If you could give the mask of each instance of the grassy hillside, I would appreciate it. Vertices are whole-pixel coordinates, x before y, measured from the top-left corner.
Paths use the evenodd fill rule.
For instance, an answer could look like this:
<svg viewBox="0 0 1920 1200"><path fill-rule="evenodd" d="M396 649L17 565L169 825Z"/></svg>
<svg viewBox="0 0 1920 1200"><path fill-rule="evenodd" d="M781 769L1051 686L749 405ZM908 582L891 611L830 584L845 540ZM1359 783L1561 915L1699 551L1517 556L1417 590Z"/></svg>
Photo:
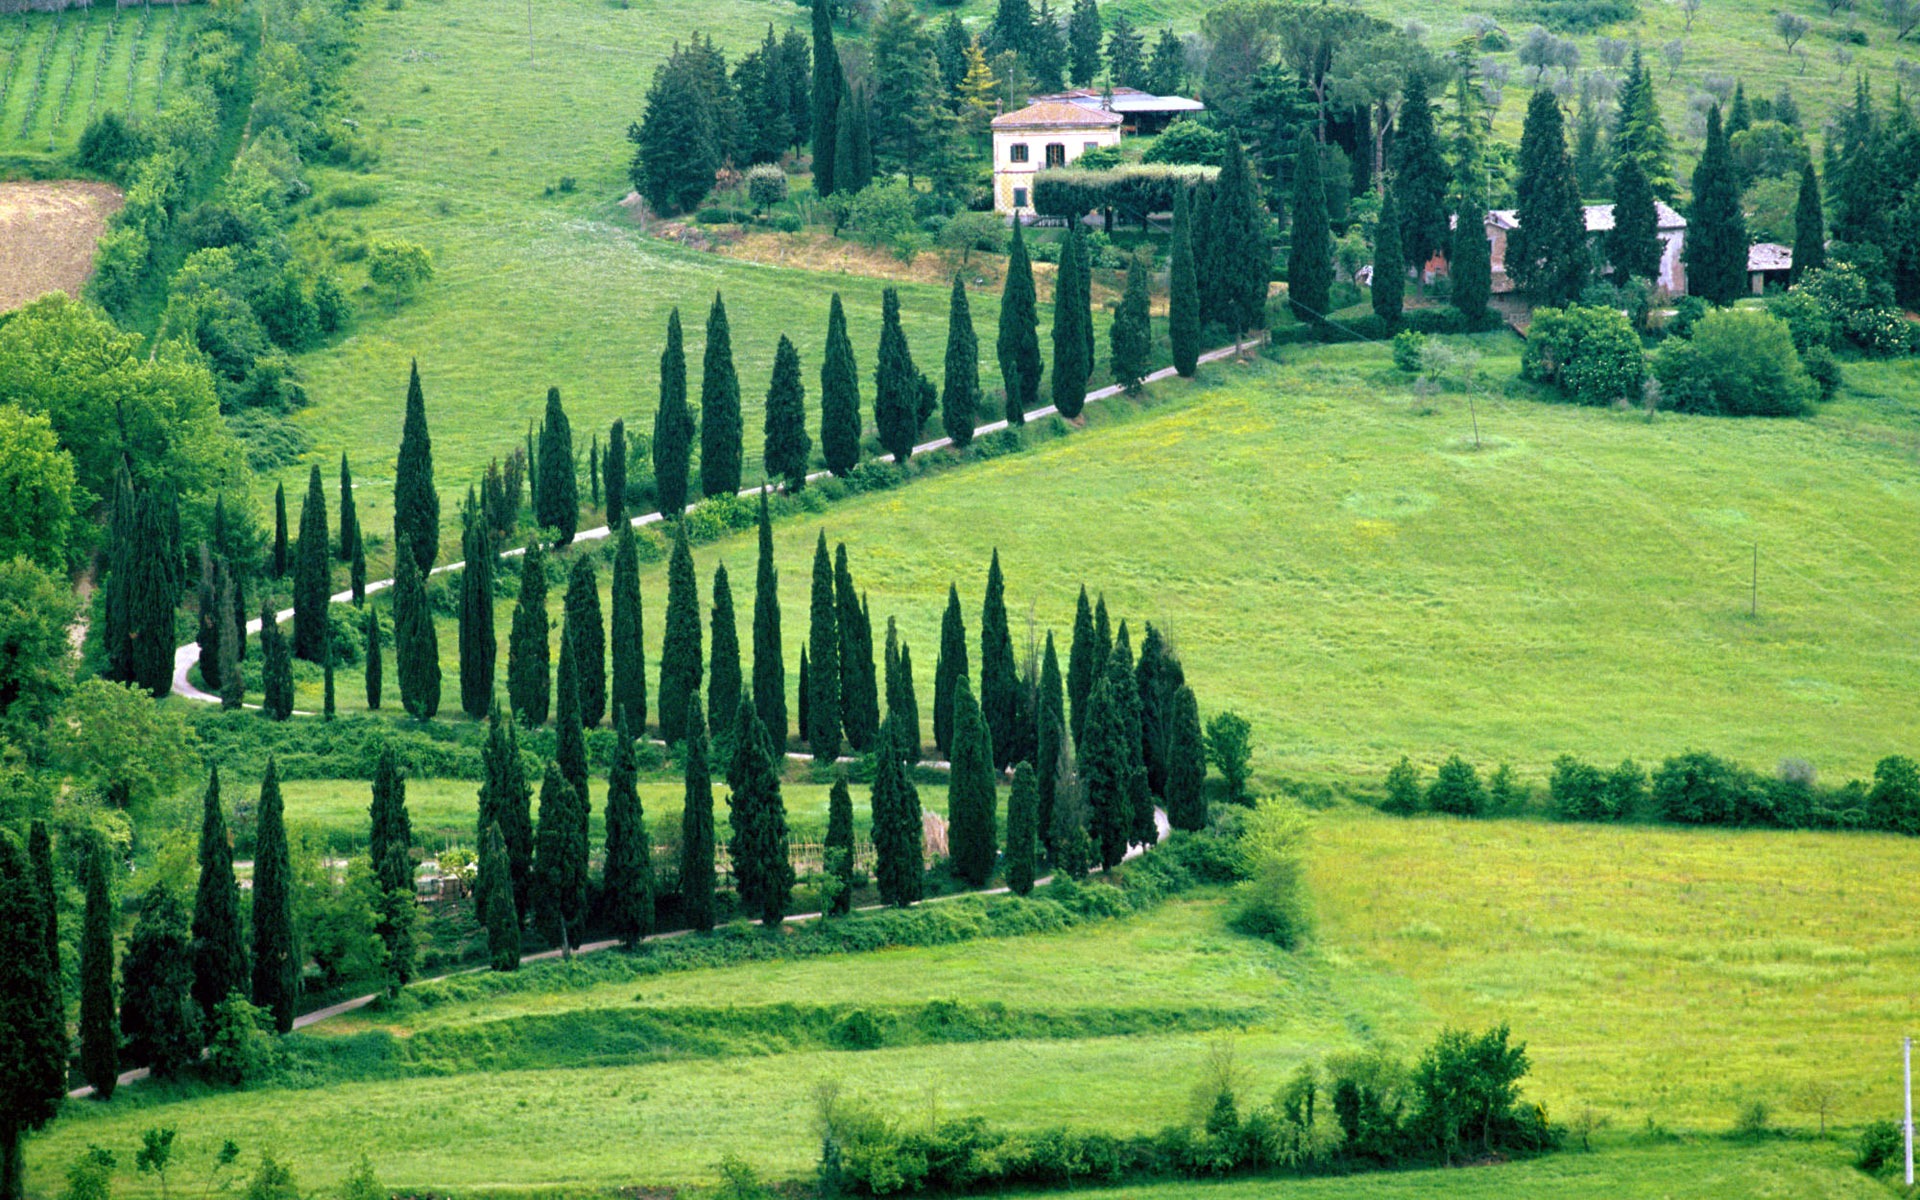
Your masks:
<svg viewBox="0 0 1920 1200"><path fill-rule="evenodd" d="M50 162L72 153L90 118L109 111L138 118L152 115L181 76L183 50L192 26L199 20L198 11L185 5L148 5L132 6L102 5L56 13L14 13L0 16L0 157Z"/></svg>

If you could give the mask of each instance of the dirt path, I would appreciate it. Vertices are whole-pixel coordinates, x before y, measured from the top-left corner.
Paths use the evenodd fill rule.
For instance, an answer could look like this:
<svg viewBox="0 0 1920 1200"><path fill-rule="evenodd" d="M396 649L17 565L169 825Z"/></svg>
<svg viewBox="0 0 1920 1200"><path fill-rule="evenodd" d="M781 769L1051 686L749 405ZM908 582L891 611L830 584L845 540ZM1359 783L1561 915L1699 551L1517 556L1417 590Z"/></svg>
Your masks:
<svg viewBox="0 0 1920 1200"><path fill-rule="evenodd" d="M62 291L75 296L92 273L95 245L110 216L121 208L124 195L110 184L81 181L32 181L0 183L0 265L0 312L15 309L49 292Z"/></svg>

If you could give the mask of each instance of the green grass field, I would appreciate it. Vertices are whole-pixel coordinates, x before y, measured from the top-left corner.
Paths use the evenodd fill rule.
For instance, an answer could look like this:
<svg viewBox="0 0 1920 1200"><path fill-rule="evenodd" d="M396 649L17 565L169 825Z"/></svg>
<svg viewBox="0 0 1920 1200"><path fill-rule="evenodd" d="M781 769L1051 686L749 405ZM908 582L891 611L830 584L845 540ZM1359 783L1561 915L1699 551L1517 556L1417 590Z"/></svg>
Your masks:
<svg viewBox="0 0 1920 1200"><path fill-rule="evenodd" d="M16 13L0 17L0 156L45 161L71 154L90 119L110 111L137 118L153 114L181 79L185 43L200 15L193 7L149 4L122 8L109 4L57 13Z"/></svg>

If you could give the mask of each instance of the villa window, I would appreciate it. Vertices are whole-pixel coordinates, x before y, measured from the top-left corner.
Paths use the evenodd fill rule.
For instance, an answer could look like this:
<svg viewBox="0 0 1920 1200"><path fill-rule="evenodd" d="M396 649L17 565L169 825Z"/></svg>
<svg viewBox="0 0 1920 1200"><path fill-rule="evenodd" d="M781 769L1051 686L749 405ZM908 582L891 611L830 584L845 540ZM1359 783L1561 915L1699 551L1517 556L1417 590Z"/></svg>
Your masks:
<svg viewBox="0 0 1920 1200"><path fill-rule="evenodd" d="M1063 144L1054 143L1045 146L1045 164L1047 168L1058 168L1065 166L1065 148Z"/></svg>
<svg viewBox="0 0 1920 1200"><path fill-rule="evenodd" d="M1029 161L1029 146L1024 143L1014 143L1009 145L1009 161L1013 163L1024 163Z"/></svg>
<svg viewBox="0 0 1920 1200"><path fill-rule="evenodd" d="M1024 209L1028 207L1028 189L1023 187L1015 187L1013 191L1013 206L1017 209Z"/></svg>

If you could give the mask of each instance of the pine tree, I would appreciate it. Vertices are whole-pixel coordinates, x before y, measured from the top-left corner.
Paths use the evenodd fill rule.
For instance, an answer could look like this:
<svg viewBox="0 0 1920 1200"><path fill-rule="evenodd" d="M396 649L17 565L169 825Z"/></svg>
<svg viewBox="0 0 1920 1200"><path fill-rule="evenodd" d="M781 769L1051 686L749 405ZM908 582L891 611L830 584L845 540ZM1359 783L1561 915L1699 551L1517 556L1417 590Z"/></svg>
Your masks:
<svg viewBox="0 0 1920 1200"><path fill-rule="evenodd" d="M1052 632L1048 630L1040 673L1036 711L1035 762L1057 764L1066 730L1066 717L1064 688ZM1036 770L1037 804L1035 822L1037 837L1051 847L1052 814L1055 800L1055 770Z"/></svg>
<svg viewBox="0 0 1920 1200"><path fill-rule="evenodd" d="M935 743L941 753L950 755L953 745L953 699L958 680L966 678L970 673L967 654L965 628L956 587L950 583L948 602L943 616L941 639L936 665L933 720Z"/></svg>
<svg viewBox="0 0 1920 1200"><path fill-rule="evenodd" d="M1402 223L1398 202L1397 185L1389 185L1382 200L1374 241L1371 284L1371 302L1374 313L1382 320L1396 325L1402 316L1407 269L1407 264L1402 249Z"/></svg>
<svg viewBox="0 0 1920 1200"><path fill-rule="evenodd" d="M1039 346L1037 304L1032 268L1020 222L1015 222L1009 254L998 322L996 352L1005 390L1005 417L1012 426L1024 424L1026 411L1039 406L1039 389L1044 366Z"/></svg>
<svg viewBox="0 0 1920 1200"><path fill-rule="evenodd" d="M753 623L753 666L752 689L755 706L776 752L783 752L787 744L788 730L780 603L767 495L762 492L758 528L758 554Z"/></svg>
<svg viewBox="0 0 1920 1200"><path fill-rule="evenodd" d="M520 588L510 627L508 658L508 691L511 710L518 719L533 728L544 724L548 716L551 683L545 554L537 538L527 545L520 569Z"/></svg>
<svg viewBox="0 0 1920 1200"><path fill-rule="evenodd" d="M648 708L644 640L644 611L638 575L637 546L631 525L622 520L617 526L614 538L615 548L612 571L609 651L611 659L611 684L609 700L614 712L624 712L636 737L644 734Z"/></svg>
<svg viewBox="0 0 1920 1200"><path fill-rule="evenodd" d="M218 767L212 768L203 801L203 817L198 850L199 873L192 924L194 981L193 994L209 1022L216 1007L232 992L247 993L249 981L247 954L232 848L222 808Z"/></svg>
<svg viewBox="0 0 1920 1200"><path fill-rule="evenodd" d="M743 459L743 432L739 383L732 356L728 319L721 295L717 291L707 321L701 390L701 483L704 496L730 496L740 491Z"/></svg>
<svg viewBox="0 0 1920 1200"><path fill-rule="evenodd" d="M370 605L366 610L366 648L364 668L364 677L366 704L369 711L379 711L381 705L383 681L383 667L380 625L377 610Z"/></svg>
<svg viewBox="0 0 1920 1200"><path fill-rule="evenodd" d="M822 417L821 444L827 468L838 476L846 476L859 461L861 426L857 371L839 293L834 293L830 301L829 326L821 374Z"/></svg>
<svg viewBox="0 0 1920 1200"><path fill-rule="evenodd" d="M844 85L841 64L834 45L831 23L831 5L820 5L812 11L812 48L811 125L812 169L815 192L824 199L832 194L835 175L834 153L838 140L837 118Z"/></svg>
<svg viewBox="0 0 1920 1200"><path fill-rule="evenodd" d="M293 709L293 687L290 649L271 608L264 608L261 615L262 710L269 719L283 721L290 719Z"/></svg>
<svg viewBox="0 0 1920 1200"><path fill-rule="evenodd" d="M899 907L908 907L922 898L924 879L924 855L921 811L917 792L897 754L879 755L871 795L872 836L876 855L874 878L882 903ZM894 744L897 733L890 728L881 731L885 744Z"/></svg>
<svg viewBox="0 0 1920 1200"><path fill-rule="evenodd" d="M687 407L687 373L680 317L676 306L670 313L665 347L661 355L659 401L655 416L652 450L658 511L667 519L678 518L686 507L694 431L692 418Z"/></svg>
<svg viewBox="0 0 1920 1200"><path fill-rule="evenodd" d="M810 609L808 687L804 733L817 763L830 763L838 756L842 731L840 646L841 642L832 568L822 531L818 539L813 566Z"/></svg>
<svg viewBox="0 0 1920 1200"><path fill-rule="evenodd" d="M1393 146L1393 184L1400 221L1402 251L1406 261L1424 273L1424 264L1449 247L1446 198L1452 181L1435 126L1434 113L1424 72L1414 71L1408 78Z"/></svg>
<svg viewBox="0 0 1920 1200"><path fill-rule="evenodd" d="M1035 879L1038 849L1037 840L1038 789L1035 772L1031 764L1022 761L1015 770L1009 802L1007 822L1006 872L1008 887L1016 895L1025 896L1031 892Z"/></svg>
<svg viewBox="0 0 1920 1200"><path fill-rule="evenodd" d="M829 811L824 853L826 871L839 882L827 911L833 915L845 915L851 912L855 846L850 792L844 772L837 772L829 794Z"/></svg>
<svg viewBox="0 0 1920 1200"><path fill-rule="evenodd" d="M877 683L873 659L871 634L862 602L855 590L846 549L843 543L836 547L834 581L837 634L839 646L840 692L839 710L845 738L855 752L866 753L874 748L879 726Z"/></svg>
<svg viewBox="0 0 1920 1200"><path fill-rule="evenodd" d="M119 1072L119 1039L114 982L113 906L110 891L112 864L104 838L93 836L86 852L86 896L80 947L80 1004L79 1021L80 1057L83 1076L94 1089L94 1097L104 1102L112 1098Z"/></svg>
<svg viewBox="0 0 1920 1200"><path fill-rule="evenodd" d="M681 850L679 869L681 914L689 929L698 932L714 927L715 860L714 814L706 729L697 693L688 696L688 708L681 721L685 728L684 779Z"/></svg>
<svg viewBox="0 0 1920 1200"><path fill-rule="evenodd" d="M1790 280L1797 284L1805 272L1825 267L1825 232L1820 185L1810 160L1803 165L1802 177L1795 210L1795 229Z"/></svg>
<svg viewBox="0 0 1920 1200"><path fill-rule="evenodd" d="M351 562L355 557L359 541L359 528L351 474L347 454L342 452L339 476L340 498L339 547L338 556L341 562Z"/></svg>
<svg viewBox="0 0 1920 1200"><path fill-rule="evenodd" d="M765 405L763 464L768 480L784 480L788 491L795 492L804 486L812 448L812 440L806 429L805 394L798 353L789 339L783 333L779 341Z"/></svg>
<svg viewBox="0 0 1920 1200"><path fill-rule="evenodd" d="M1181 377L1190 379L1196 371L1201 347L1201 319L1192 233L1192 222L1189 189L1183 186L1175 189L1170 259L1168 328L1174 366Z"/></svg>
<svg viewBox="0 0 1920 1200"><path fill-rule="evenodd" d="M956 446L964 447L972 441L979 406L978 347L963 281L956 273L951 292L948 335L945 358L941 407L943 429Z"/></svg>
<svg viewBox="0 0 1920 1200"><path fill-rule="evenodd" d="M573 633L582 724L589 729L597 728L607 711L606 636L600 604L596 570L591 557L583 555L572 564L564 605L565 619Z"/></svg>
<svg viewBox="0 0 1920 1200"><path fill-rule="evenodd" d="M571 785L567 782L558 764L549 764L541 789L533 887L533 908L548 938L560 946L564 955L570 956L584 928L587 908L588 864L579 850L586 837L586 815Z"/></svg>
<svg viewBox="0 0 1920 1200"><path fill-rule="evenodd" d="M1005 769L1012 765L1014 749L1018 741L1015 729L1016 715L1016 694L1019 683L1005 601L1005 583L996 548L992 554L984 596L981 630L981 665L979 704L990 738L990 761L996 769Z"/></svg>
<svg viewBox="0 0 1920 1200"><path fill-rule="evenodd" d="M555 763L583 811L587 806L588 768L584 727L580 716L578 655L574 643L575 632L569 623L564 623L560 644L560 664L556 674L555 695Z"/></svg>
<svg viewBox="0 0 1920 1200"><path fill-rule="evenodd" d="M395 526L395 546L411 547L417 570L423 575L431 570L437 556L439 539L439 499L435 489L431 443L416 359L412 364L394 486Z"/></svg>
<svg viewBox="0 0 1920 1200"><path fill-rule="evenodd" d="M256 812L253 900L252 1004L271 1012L277 1032L290 1032L299 995L303 960L297 944L292 907L293 880L276 761L269 755Z"/></svg>
<svg viewBox="0 0 1920 1200"><path fill-rule="evenodd" d="M1083 228L1076 223L1063 248L1056 276L1052 333L1053 366L1052 371L1052 398L1058 413L1068 419L1077 418L1084 406L1086 383L1092 368L1086 333L1090 326L1090 295L1084 282L1089 274Z"/></svg>
<svg viewBox="0 0 1920 1200"><path fill-rule="evenodd" d="M1628 157L1635 159L1656 196L1671 202L1678 195L1673 169L1670 137L1659 112L1651 74L1644 62L1641 50L1635 47L1627 76L1618 96L1615 123L1610 145L1616 169Z"/></svg>
<svg viewBox="0 0 1920 1200"><path fill-rule="evenodd" d="M769 753L766 736L751 702L742 701L737 708L731 765L728 772L731 838L729 844L733 872L742 907L770 927L778 925L786 915L795 878L788 851L788 835L779 777Z"/></svg>
<svg viewBox="0 0 1920 1200"><path fill-rule="evenodd" d="M64 1012L56 965L47 956L42 898L30 863L13 838L0 836L0 1191L10 1200L23 1196L23 1135L41 1128L55 1117L67 1087L68 1048ZM157 884L148 894L166 894L165 884Z"/></svg>
<svg viewBox="0 0 1920 1200"><path fill-rule="evenodd" d="M636 786L637 763L624 711L615 713L616 737L609 774L606 807L606 837L602 895L611 931L630 947L653 932L654 910L651 847Z"/></svg>
<svg viewBox="0 0 1920 1200"><path fill-rule="evenodd" d="M1103 667L1103 656L1098 650L1092 610L1084 584L1079 593L1069 652L1066 686L1071 708L1071 729L1075 744L1079 744L1084 735L1087 713L1094 685Z"/></svg>
<svg viewBox="0 0 1920 1200"><path fill-rule="evenodd" d="M410 556L397 555L397 573L393 591L395 651L402 704L408 714L418 720L431 720L437 713L440 700L441 678L436 631L421 572Z"/></svg>
<svg viewBox="0 0 1920 1200"><path fill-rule="evenodd" d="M539 457L537 467L539 481L536 520L541 527L555 531L555 545L564 546L571 544L577 528L579 504L575 459L570 426L557 387L549 387L538 445Z"/></svg>
<svg viewBox="0 0 1920 1200"><path fill-rule="evenodd" d="M918 377L900 321L898 293L890 287L883 290L883 323L876 364L874 423L883 448L894 457L895 463L904 463L911 453L918 427Z"/></svg>
<svg viewBox="0 0 1920 1200"><path fill-rule="evenodd" d="M997 853L996 806L992 737L964 675L957 680L953 698L953 727L948 809L950 858L955 875L977 889L985 886L993 871Z"/></svg>
<svg viewBox="0 0 1920 1200"><path fill-rule="evenodd" d="M691 551L684 527L677 527L668 570L668 587L658 695L662 739L675 745L686 737L684 723L689 701L698 697L702 673L702 646L699 590Z"/></svg>
<svg viewBox="0 0 1920 1200"><path fill-rule="evenodd" d="M493 704L497 645L493 601L494 552L492 538L478 509L470 509L464 534L461 604L459 616L460 684L462 711L476 720L485 716Z"/></svg>
<svg viewBox="0 0 1920 1200"><path fill-rule="evenodd" d="M519 913L515 906L511 879L503 835L499 824L490 824L483 839L475 892L476 913L487 932L490 967L497 972L517 971L521 949L521 929Z"/></svg>
<svg viewBox="0 0 1920 1200"><path fill-rule="evenodd" d="M200 1011L191 994L192 976L187 914L165 880L149 887L122 957L120 1027L128 1060L148 1066L156 1077L171 1078L197 1059L204 1044ZM64 1090L66 1050L64 1020L59 1021L59 1079Z"/></svg>
<svg viewBox="0 0 1920 1200"><path fill-rule="evenodd" d="M1086 87L1092 84L1101 71L1102 61L1103 30L1097 0L1074 0L1068 24L1068 42L1070 53L1070 79L1074 87Z"/></svg>
<svg viewBox="0 0 1920 1200"><path fill-rule="evenodd" d="M1291 248L1288 269L1288 295L1291 308L1298 321L1317 325L1327 317L1333 273L1332 240L1322 174L1322 155L1311 129L1303 129L1296 143L1292 203ZM1224 195L1229 197L1244 189L1244 183L1230 189L1225 169L1221 176ZM1216 220L1221 220L1226 205L1216 208ZM1229 170L1237 155L1230 149ZM1237 247L1239 239L1229 239Z"/></svg>
<svg viewBox="0 0 1920 1200"><path fill-rule="evenodd" d="M1516 188L1518 228L1509 233L1505 267L1519 287L1532 293L1539 304L1561 308L1578 300L1586 281L1587 248L1584 214L1565 139L1560 103L1550 90L1541 89L1530 99L1520 147Z"/></svg>
<svg viewBox="0 0 1920 1200"><path fill-rule="evenodd" d="M1689 292L1720 306L1730 304L1745 292L1749 245L1738 183L1717 104L1708 111L1706 145L1693 177L1693 202L1688 213L1688 235L1682 248Z"/></svg>
<svg viewBox="0 0 1920 1200"><path fill-rule="evenodd" d="M1138 253L1130 257L1123 298L1110 329L1111 367L1113 376L1130 394L1138 392L1142 381L1150 369L1152 342L1149 289L1146 263Z"/></svg>
<svg viewBox="0 0 1920 1200"><path fill-rule="evenodd" d="M272 578L279 579L286 577L291 563L289 551L290 540L284 487L284 483L276 483L275 512L276 520L271 561Z"/></svg>
<svg viewBox="0 0 1920 1200"><path fill-rule="evenodd" d="M1169 824L1176 829L1199 831L1207 826L1207 808L1204 787L1206 769L1205 748L1196 699L1190 687L1183 686L1175 692L1169 742L1165 795Z"/></svg>
<svg viewBox="0 0 1920 1200"><path fill-rule="evenodd" d="M627 523L626 502L628 453L623 419L616 419L611 426L602 471L606 515L609 526L619 526Z"/></svg>
<svg viewBox="0 0 1920 1200"><path fill-rule="evenodd" d="M1658 219L1654 195L1637 160L1630 157L1621 159L1614 173L1613 227L1604 236L1603 251L1613 269L1615 283L1623 285L1634 275L1653 283L1659 276L1662 247L1657 231Z"/></svg>

